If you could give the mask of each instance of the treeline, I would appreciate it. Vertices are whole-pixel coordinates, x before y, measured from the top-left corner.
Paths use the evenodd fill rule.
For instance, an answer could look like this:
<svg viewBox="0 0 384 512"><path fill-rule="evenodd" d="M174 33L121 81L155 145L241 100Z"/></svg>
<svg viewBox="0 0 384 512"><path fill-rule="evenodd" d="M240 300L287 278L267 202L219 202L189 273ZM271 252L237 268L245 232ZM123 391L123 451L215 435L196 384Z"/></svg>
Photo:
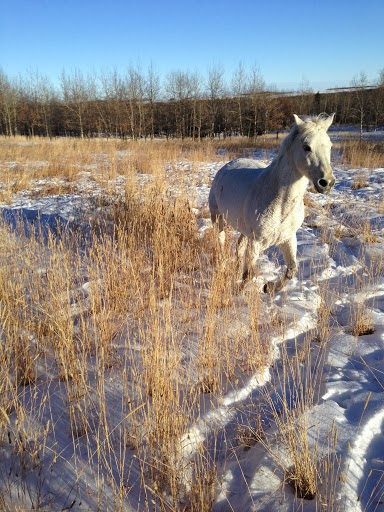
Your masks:
<svg viewBox="0 0 384 512"><path fill-rule="evenodd" d="M318 114L322 112L336 112L336 122L343 124L359 124L362 131L365 127L376 128L384 123L384 70L380 73L375 85L369 84L363 72L355 76L349 89L336 90L325 93L316 93L304 84L296 94L279 92L267 86L258 68L246 69L241 63L227 81L222 66L211 67L205 76L187 71L175 70L162 79L153 67L144 72L139 68L130 66L123 74L116 71L85 74L78 70L69 73L63 72L55 86L47 77L31 71L17 78L8 77L0 68L0 134L7 135L92 137L97 136L127 138L182 137L200 138L233 135L255 136L267 132L278 131L291 125L293 111L300 114Z"/></svg>

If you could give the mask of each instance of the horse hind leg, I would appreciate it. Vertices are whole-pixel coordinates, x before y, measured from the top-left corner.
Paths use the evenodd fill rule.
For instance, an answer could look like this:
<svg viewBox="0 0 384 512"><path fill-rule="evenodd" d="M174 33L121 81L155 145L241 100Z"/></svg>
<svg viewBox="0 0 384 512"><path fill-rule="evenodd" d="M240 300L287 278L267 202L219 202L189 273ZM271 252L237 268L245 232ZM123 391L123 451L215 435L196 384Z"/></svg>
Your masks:
<svg viewBox="0 0 384 512"><path fill-rule="evenodd" d="M238 240L237 245L237 263L240 274L241 282L244 283L248 279L249 275L248 254L247 255L248 250L248 246L249 240L245 235L241 234Z"/></svg>
<svg viewBox="0 0 384 512"><path fill-rule="evenodd" d="M252 239L250 245L250 266L253 271L256 269L257 262L260 254L260 244L254 239Z"/></svg>
<svg viewBox="0 0 384 512"><path fill-rule="evenodd" d="M211 209L211 217L212 223L218 234L219 248L219 256L222 261L224 259L225 249L225 241L226 237L225 230L225 224L223 216L219 211L215 209Z"/></svg>
<svg viewBox="0 0 384 512"><path fill-rule="evenodd" d="M218 229L219 233L218 233L220 252L221 256L224 257L225 251L225 241L226 237L225 228L225 224L224 219L222 214L218 214Z"/></svg>

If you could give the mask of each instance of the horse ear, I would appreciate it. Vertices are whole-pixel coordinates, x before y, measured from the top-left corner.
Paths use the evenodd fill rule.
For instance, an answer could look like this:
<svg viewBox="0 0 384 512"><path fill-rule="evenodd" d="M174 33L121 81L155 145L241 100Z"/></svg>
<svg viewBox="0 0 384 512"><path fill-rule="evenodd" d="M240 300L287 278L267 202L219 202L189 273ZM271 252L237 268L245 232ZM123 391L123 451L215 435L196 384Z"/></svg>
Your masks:
<svg viewBox="0 0 384 512"><path fill-rule="evenodd" d="M326 130L327 131L331 125L334 119L335 113L332 113L332 114L328 116L328 118L324 120L324 126Z"/></svg>
<svg viewBox="0 0 384 512"><path fill-rule="evenodd" d="M296 125L299 126L303 124L304 124L304 122L298 115L294 114L293 114Z"/></svg>

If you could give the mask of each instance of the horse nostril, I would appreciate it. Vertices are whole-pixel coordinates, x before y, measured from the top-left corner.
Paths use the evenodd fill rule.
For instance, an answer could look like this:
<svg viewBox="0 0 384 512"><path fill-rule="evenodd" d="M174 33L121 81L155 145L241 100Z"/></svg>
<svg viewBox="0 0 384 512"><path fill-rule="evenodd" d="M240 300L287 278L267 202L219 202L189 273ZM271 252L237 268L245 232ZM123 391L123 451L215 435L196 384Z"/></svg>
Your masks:
<svg viewBox="0 0 384 512"><path fill-rule="evenodd" d="M322 188L324 189L327 188L328 184L328 181L325 179L319 179L318 181L318 185Z"/></svg>

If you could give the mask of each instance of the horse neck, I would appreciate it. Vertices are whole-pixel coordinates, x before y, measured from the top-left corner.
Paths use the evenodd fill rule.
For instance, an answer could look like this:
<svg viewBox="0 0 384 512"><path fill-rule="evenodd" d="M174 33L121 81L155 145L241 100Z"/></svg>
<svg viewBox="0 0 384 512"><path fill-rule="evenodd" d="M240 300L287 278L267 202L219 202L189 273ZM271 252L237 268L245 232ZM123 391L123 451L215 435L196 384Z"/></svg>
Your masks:
<svg viewBox="0 0 384 512"><path fill-rule="evenodd" d="M284 191L284 196L286 200L295 199L295 200L299 197L303 197L307 188L309 180L299 171L295 163L294 157L291 150L287 150L279 153L270 165L270 174L273 181L276 185L278 190Z"/></svg>

